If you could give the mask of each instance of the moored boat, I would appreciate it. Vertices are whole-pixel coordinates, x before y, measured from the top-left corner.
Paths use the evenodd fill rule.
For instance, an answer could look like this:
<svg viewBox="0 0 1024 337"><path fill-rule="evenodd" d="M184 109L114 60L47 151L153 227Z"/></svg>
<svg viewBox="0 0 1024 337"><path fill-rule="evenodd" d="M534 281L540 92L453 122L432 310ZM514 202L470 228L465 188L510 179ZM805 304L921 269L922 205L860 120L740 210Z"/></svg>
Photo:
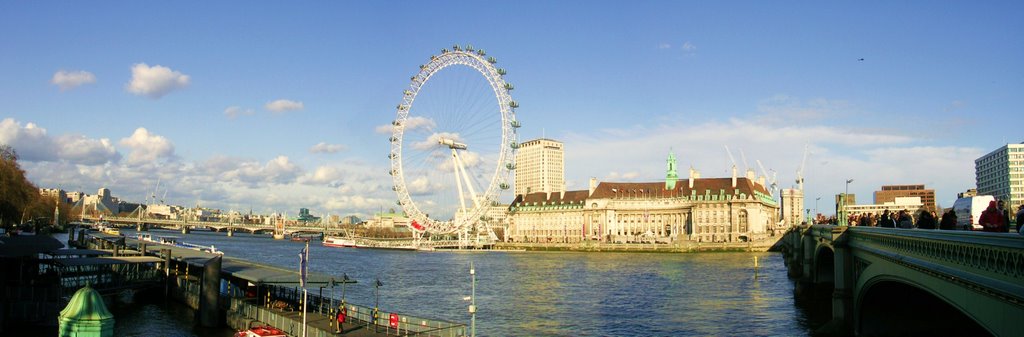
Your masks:
<svg viewBox="0 0 1024 337"><path fill-rule="evenodd" d="M325 236L323 241L323 245L329 247L350 247L354 248L357 247L355 240L349 237L345 237Z"/></svg>
<svg viewBox="0 0 1024 337"><path fill-rule="evenodd" d="M279 329L269 326L256 326L258 327L253 327L247 330L237 332L235 335L237 337L287 337L287 334L283 331Z"/></svg>

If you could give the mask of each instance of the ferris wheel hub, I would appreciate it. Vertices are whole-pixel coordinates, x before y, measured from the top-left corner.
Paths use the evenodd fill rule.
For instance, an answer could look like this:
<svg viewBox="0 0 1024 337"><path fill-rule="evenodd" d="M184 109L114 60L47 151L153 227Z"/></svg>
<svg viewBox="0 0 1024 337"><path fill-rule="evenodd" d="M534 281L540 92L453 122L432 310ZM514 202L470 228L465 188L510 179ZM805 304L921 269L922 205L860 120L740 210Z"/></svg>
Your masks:
<svg viewBox="0 0 1024 337"><path fill-rule="evenodd" d="M438 142L440 145L444 145L450 147L448 148L453 149L465 150L469 147L466 144L457 142L453 139L451 139L443 137L439 137Z"/></svg>

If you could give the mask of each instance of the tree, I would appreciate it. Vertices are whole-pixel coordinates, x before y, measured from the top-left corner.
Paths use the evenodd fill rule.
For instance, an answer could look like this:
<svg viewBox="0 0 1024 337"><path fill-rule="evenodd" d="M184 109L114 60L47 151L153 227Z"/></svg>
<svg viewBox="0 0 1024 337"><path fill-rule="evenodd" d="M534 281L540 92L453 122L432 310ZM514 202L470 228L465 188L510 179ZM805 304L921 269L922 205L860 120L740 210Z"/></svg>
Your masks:
<svg viewBox="0 0 1024 337"><path fill-rule="evenodd" d="M39 190L30 182L26 179L24 171L20 168L16 151L8 145L0 143L0 226L18 223L23 217L29 219L26 213L30 207L39 202L40 198Z"/></svg>

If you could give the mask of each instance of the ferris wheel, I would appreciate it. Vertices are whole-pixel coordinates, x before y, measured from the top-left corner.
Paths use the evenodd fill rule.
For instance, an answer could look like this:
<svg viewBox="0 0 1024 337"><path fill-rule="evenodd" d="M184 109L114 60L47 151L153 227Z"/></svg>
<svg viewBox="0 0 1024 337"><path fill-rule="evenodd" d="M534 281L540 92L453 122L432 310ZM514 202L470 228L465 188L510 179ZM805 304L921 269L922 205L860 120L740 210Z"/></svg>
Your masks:
<svg viewBox="0 0 1024 337"><path fill-rule="evenodd" d="M391 125L390 172L399 205L410 220L410 225L417 237L425 233L438 234L465 233L471 229L484 230L493 237L488 225L487 209L500 204L500 194L510 187L510 172L515 169L515 151L518 147L516 130L520 125L514 116L518 103L508 94L515 88L504 80L505 70L495 67L496 59L469 45L462 47L456 45L449 49L442 49L440 55L433 55L410 80L410 84L397 108L397 116Z"/></svg>

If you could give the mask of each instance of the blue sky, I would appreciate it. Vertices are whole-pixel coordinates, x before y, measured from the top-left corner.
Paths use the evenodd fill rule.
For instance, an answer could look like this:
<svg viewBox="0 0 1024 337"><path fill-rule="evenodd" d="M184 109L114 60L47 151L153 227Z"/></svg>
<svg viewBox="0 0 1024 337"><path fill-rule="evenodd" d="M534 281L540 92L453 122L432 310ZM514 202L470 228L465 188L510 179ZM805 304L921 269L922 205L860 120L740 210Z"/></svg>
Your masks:
<svg viewBox="0 0 1024 337"><path fill-rule="evenodd" d="M706 177L726 175L731 164L723 146L730 146L742 170L741 151L755 170L755 158L777 173L782 187L791 186L806 143L811 150L805 169L808 198L823 197L818 207L828 214L830 195L843 191L845 179L855 179L849 190L863 203L882 184L923 184L936 189L941 206L950 206L957 192L974 187L973 160L1004 144L1024 141L1019 125L1024 87L1024 4L1012 1L975 3L945 1L816 3L798 2L558 2L536 1L478 3L438 2L115 2L40 2L0 2L0 95L0 142L13 144L22 155L24 167L36 185L91 192L104 185L126 200L142 200L160 179L171 203L258 211L290 211L306 206L319 213L366 214L395 204L387 169L388 136L373 130L390 122L410 78L431 55L454 44L472 44L497 58L515 88L521 141L544 136L565 141L568 188L585 188L589 176L605 181L647 181L663 179L667 151L674 150L682 168L693 166Z"/></svg>

